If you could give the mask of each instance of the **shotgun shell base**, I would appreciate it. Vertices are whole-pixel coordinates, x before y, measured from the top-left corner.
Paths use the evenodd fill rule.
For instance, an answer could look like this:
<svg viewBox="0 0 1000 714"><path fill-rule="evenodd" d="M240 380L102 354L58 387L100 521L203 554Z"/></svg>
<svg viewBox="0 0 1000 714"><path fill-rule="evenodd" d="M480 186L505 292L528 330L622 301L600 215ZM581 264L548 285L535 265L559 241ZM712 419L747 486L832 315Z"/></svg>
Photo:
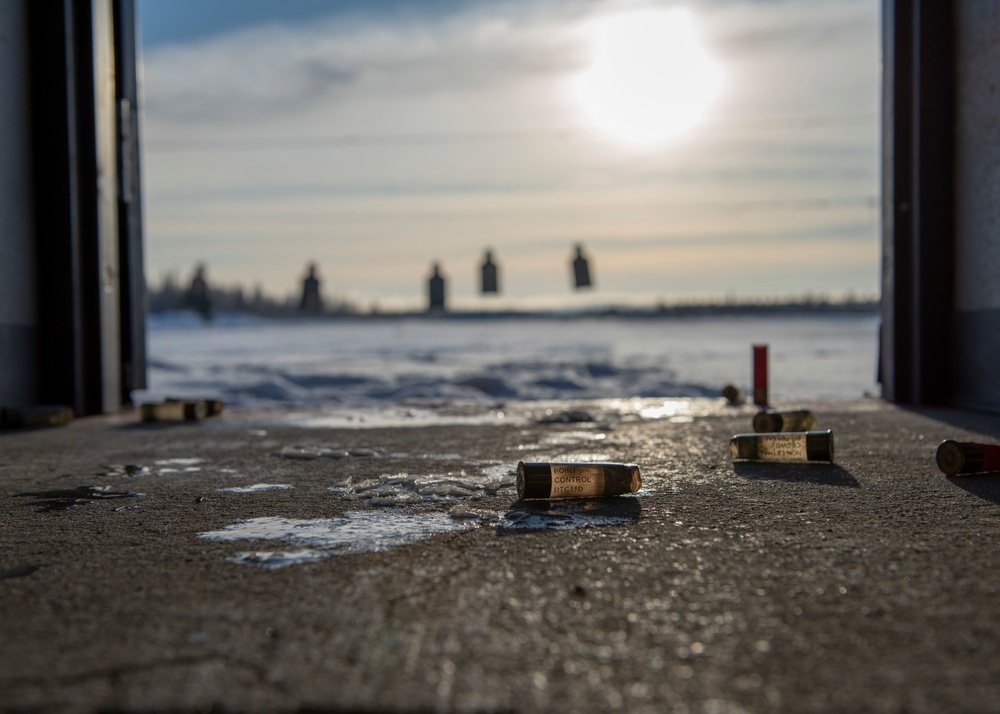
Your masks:
<svg viewBox="0 0 1000 714"><path fill-rule="evenodd" d="M938 447L936 451L936 461L940 470L950 476L964 474L1000 472L1000 445L982 444L971 442L960 442L952 440L945 440Z"/></svg>
<svg viewBox="0 0 1000 714"><path fill-rule="evenodd" d="M816 418L810 410L773 411L762 410L753 417L753 427L755 432L762 433L793 432L802 432L812 430L816 425Z"/></svg>
<svg viewBox="0 0 1000 714"><path fill-rule="evenodd" d="M516 483L518 499L589 498L615 496L638 491L642 484L639 468L634 464L592 463L532 463L518 462Z"/></svg>
<svg viewBox="0 0 1000 714"><path fill-rule="evenodd" d="M723 387L721 394L730 405L736 405L743 402L743 395L740 389L734 385L730 384Z"/></svg>

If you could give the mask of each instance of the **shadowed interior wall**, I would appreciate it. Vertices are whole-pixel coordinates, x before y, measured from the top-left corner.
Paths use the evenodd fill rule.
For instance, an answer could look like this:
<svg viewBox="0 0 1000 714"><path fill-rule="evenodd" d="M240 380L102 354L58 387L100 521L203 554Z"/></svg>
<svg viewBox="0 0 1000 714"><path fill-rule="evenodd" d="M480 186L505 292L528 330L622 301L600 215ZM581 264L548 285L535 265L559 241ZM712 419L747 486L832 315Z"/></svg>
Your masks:
<svg viewBox="0 0 1000 714"><path fill-rule="evenodd" d="M994 0L963 0L956 5L956 67L955 198L956 212L954 353L956 401L968 405L1000 410L1000 4Z"/></svg>
<svg viewBox="0 0 1000 714"><path fill-rule="evenodd" d="M139 191L135 27L134 0L53 0L44 3L21 0L26 14L30 121L16 139L31 146L30 172L22 171L32 185L33 246L38 259L35 274L37 400L42 403L71 405L79 416L111 412L128 403L130 391L144 385L145 375L140 201L135 198Z"/></svg>
<svg viewBox="0 0 1000 714"><path fill-rule="evenodd" d="M20 406L34 403L36 396L36 358L35 257L33 243L32 180L29 157L28 84L25 0L0 1L0 108L0 214L0 368L0 405Z"/></svg>

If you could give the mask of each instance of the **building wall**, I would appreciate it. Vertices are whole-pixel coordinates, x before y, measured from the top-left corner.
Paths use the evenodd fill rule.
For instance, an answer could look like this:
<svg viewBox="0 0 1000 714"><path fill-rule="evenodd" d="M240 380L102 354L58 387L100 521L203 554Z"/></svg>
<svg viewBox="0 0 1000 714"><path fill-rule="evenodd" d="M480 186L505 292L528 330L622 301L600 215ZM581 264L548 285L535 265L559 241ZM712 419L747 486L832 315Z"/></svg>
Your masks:
<svg viewBox="0 0 1000 714"><path fill-rule="evenodd" d="M960 0L955 4L956 40L955 192L955 320L954 365L956 398L959 403L1000 409L1000 3L995 0Z"/></svg>
<svg viewBox="0 0 1000 714"><path fill-rule="evenodd" d="M36 354L35 257L33 247L32 199L30 161L29 95L26 0L0 0L0 108L0 204L0 406L30 404L36 399Z"/></svg>

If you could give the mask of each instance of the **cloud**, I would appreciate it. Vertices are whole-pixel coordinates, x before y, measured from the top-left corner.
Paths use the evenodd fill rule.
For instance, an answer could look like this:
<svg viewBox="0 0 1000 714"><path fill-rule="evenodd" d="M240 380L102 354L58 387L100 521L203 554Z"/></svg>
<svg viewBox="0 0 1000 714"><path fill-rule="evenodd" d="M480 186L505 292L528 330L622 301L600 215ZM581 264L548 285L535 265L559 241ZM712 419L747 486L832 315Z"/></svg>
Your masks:
<svg viewBox="0 0 1000 714"><path fill-rule="evenodd" d="M514 79L572 72L584 61L580 42L561 26L514 13L497 14L497 8L484 5L441 19L406 16L381 22L328 20L305 27L270 25L246 29L187 45L168 45L152 50L145 58L146 112L157 119L185 122L248 120L298 113L310 106L332 100L344 102L377 96L398 98L441 91L454 92L472 88L483 90Z"/></svg>
<svg viewBox="0 0 1000 714"><path fill-rule="evenodd" d="M725 29L718 33L715 39L720 50L726 54L741 55L776 51L783 52L796 48L812 52L828 47L836 48L839 53L845 43L852 44L863 43L867 46L867 38L878 22L878 9L873 2L821 2L807 3L774 0L764 7L749 6L745 3L727 8L727 14L732 18Z"/></svg>

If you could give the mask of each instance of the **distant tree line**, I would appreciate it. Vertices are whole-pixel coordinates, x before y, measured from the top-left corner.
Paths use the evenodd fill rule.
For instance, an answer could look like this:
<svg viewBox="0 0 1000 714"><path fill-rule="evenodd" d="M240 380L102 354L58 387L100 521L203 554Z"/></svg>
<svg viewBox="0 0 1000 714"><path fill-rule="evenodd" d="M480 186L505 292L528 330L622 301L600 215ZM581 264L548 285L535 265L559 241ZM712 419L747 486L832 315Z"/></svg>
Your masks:
<svg viewBox="0 0 1000 714"><path fill-rule="evenodd" d="M208 314L192 300L192 280L181 284L174 274L166 274L158 285L150 285L148 289L148 308L150 313L191 310L209 317L211 313L242 313L271 318L300 317L304 315L323 316L384 316L419 314L416 310L409 312L380 311L377 307L365 309L347 299L326 298L317 306L306 305L302 295L278 297L266 294L260 285L249 291L240 286L213 285L207 282ZM748 314L818 312L876 312L879 308L879 299L874 293L849 293L839 296L808 294L797 296L724 296L716 298L687 298L645 306L591 307L577 310L581 315L619 317L696 316L714 314ZM495 316L545 316L550 310L463 311L450 313L456 317ZM561 316L566 316L565 311L550 311Z"/></svg>
<svg viewBox="0 0 1000 714"><path fill-rule="evenodd" d="M193 298L191 281L181 283L174 274L167 273L158 285L150 284L147 289L148 311L153 314L172 311L191 310L199 313L208 318L213 313L242 313L274 318L300 316L305 312L311 315L355 315L363 312L358 306L348 300L335 298L309 305L307 310L303 309L302 295L290 295L283 297L266 294L260 286L248 291L241 286L228 286L207 282L207 301L199 296L197 300Z"/></svg>

